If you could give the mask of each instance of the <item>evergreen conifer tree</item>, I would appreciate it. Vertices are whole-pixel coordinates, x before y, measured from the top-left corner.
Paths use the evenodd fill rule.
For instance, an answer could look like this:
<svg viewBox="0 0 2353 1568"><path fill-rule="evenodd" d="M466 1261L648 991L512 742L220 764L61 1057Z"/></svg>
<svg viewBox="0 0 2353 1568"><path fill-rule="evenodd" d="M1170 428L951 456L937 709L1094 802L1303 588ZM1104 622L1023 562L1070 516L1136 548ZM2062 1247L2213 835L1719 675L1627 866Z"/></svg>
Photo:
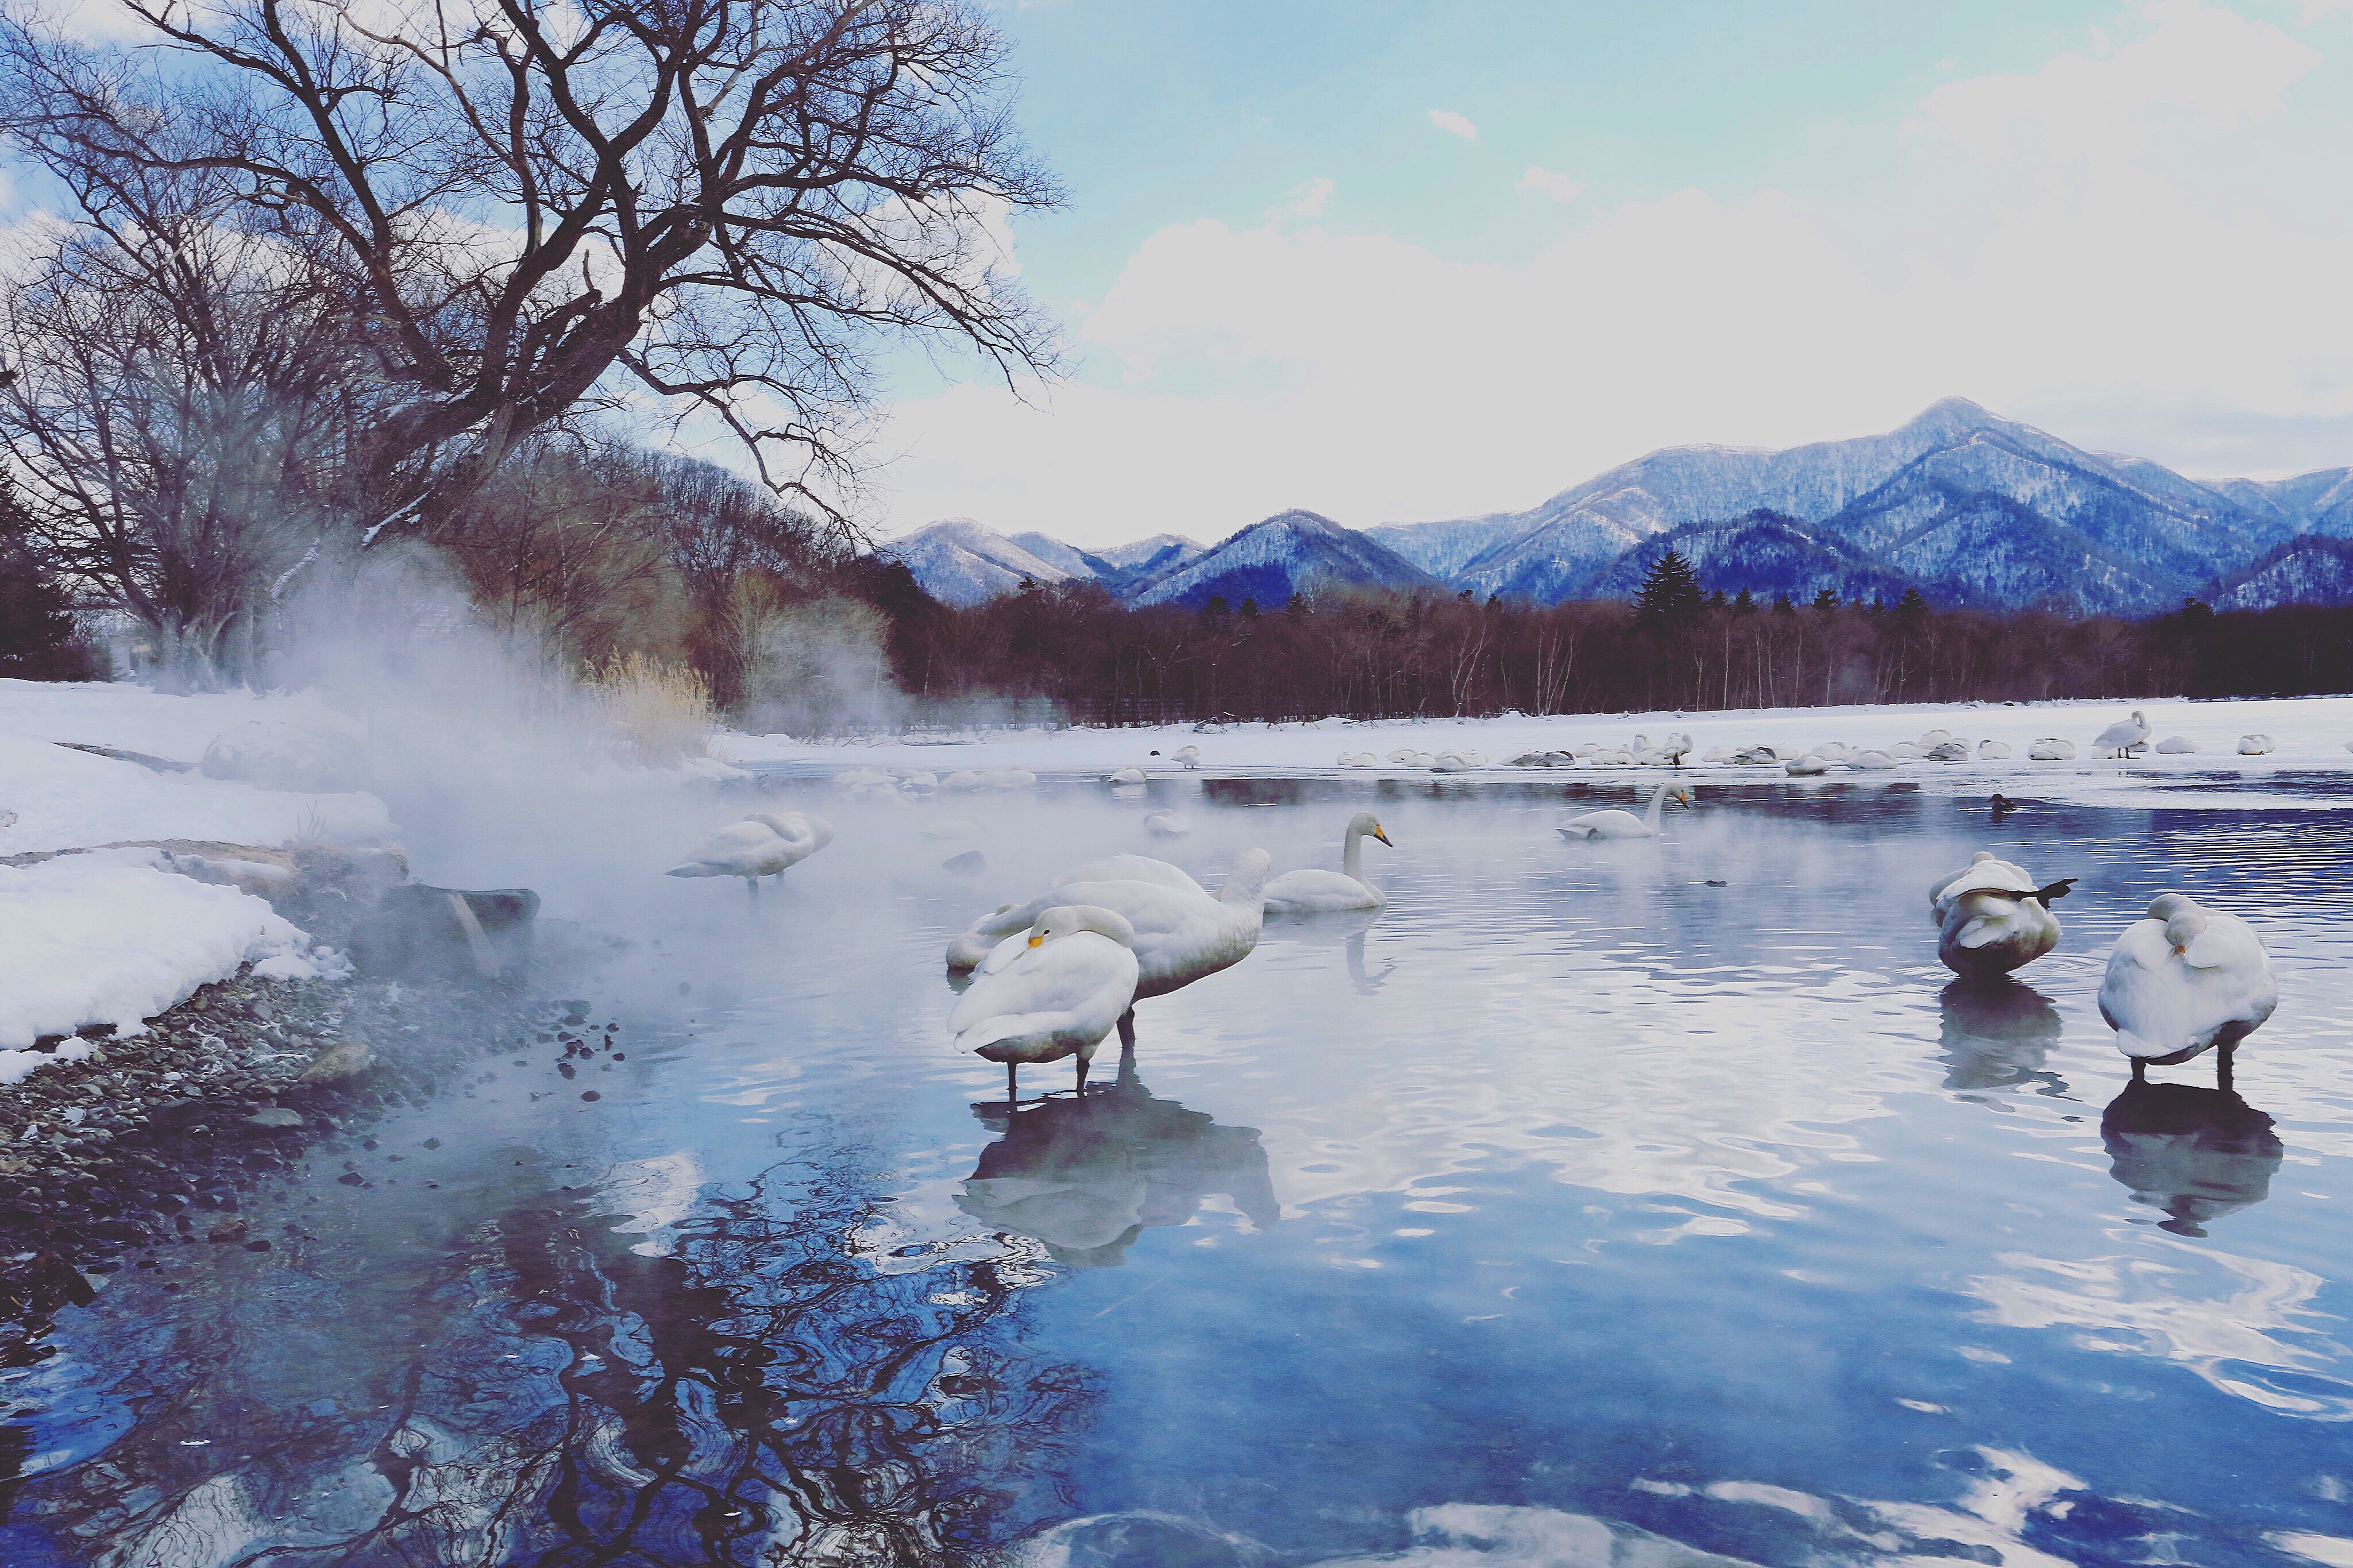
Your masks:
<svg viewBox="0 0 2353 1568"><path fill-rule="evenodd" d="M1704 605L1704 598L1690 562L1671 547L1651 566L1636 599L1638 624L1651 629L1673 629L1687 625Z"/></svg>

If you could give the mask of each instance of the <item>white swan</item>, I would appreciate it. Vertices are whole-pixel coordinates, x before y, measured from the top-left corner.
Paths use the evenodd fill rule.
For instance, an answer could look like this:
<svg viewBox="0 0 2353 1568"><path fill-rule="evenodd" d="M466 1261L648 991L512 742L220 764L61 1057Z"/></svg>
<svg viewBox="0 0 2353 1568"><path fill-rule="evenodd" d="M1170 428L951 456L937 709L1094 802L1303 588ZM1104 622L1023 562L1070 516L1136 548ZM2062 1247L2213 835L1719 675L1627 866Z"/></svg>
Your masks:
<svg viewBox="0 0 2353 1568"><path fill-rule="evenodd" d="M2229 1088L2232 1052L2239 1040L2261 1026L2277 1006L2279 990L2266 951L2253 929L2234 916L2205 909L2184 894L2168 893L2151 902L2145 918L2128 928L2113 949L2098 999L2102 1016L2116 1032L2117 1048L2133 1061L2136 1080L2144 1077L2145 1065L2183 1062L2211 1047L2220 1047L2218 1080Z"/></svg>
<svg viewBox="0 0 2353 1568"><path fill-rule="evenodd" d="M2158 753L2169 755L2194 754L2200 749L2194 741L2185 736L2175 735L2158 742L2153 749Z"/></svg>
<svg viewBox="0 0 2353 1568"><path fill-rule="evenodd" d="M1238 858L1218 897L1157 883L1117 880L1065 884L1034 900L984 918L949 947L950 968L972 968L971 961L957 962L976 940L987 943L990 957L1006 941L1027 930L1046 908L1082 902L1112 910L1127 920L1136 931L1132 945L1140 963L1137 1000L1166 994L1237 963L1255 949L1262 928L1264 888L1271 858L1263 849L1250 849Z"/></svg>
<svg viewBox="0 0 2353 1568"><path fill-rule="evenodd" d="M1189 835L1191 828L1189 822L1181 813L1169 809L1162 809L1147 815L1143 820L1143 826L1147 833L1155 837L1174 838Z"/></svg>
<svg viewBox="0 0 2353 1568"><path fill-rule="evenodd" d="M978 775L980 787L1000 790L1014 790L1030 788L1038 783L1037 774L1025 768L1015 766L984 770Z"/></svg>
<svg viewBox="0 0 2353 1568"><path fill-rule="evenodd" d="M1077 1088L1083 1094L1089 1064L1103 1038L1114 1029L1134 1002L1139 973L1133 925L1116 911L1092 905L1062 905L1040 910L1027 931L990 956L983 973L961 996L947 1023L956 1045L1007 1066L1008 1096L1017 1092L1017 1067L1023 1062L1050 1062L1071 1055L1077 1058Z"/></svg>
<svg viewBox="0 0 2353 1568"><path fill-rule="evenodd" d="M1662 784L1653 795L1645 816L1639 817L1623 809L1610 808L1580 815L1556 829L1565 838L1615 839L1661 837L1663 805L1671 798L1686 806L1693 805L1694 792L1687 786Z"/></svg>
<svg viewBox="0 0 2353 1568"><path fill-rule="evenodd" d="M1844 758L1844 766L1855 771L1886 771L1898 767L1898 760L1886 751L1874 749L1852 752Z"/></svg>
<svg viewBox="0 0 2353 1568"><path fill-rule="evenodd" d="M1385 908L1386 895L1365 877L1362 865L1362 843L1368 835L1393 847L1374 813L1362 810L1350 820L1344 837L1344 868L1340 873L1319 868L1293 870L1272 879L1265 889L1265 907L1269 913L1301 914Z"/></svg>
<svg viewBox="0 0 2353 1568"><path fill-rule="evenodd" d="M2096 749L2112 752L2121 757L2129 758L2136 750L2147 744L2152 729L2141 710L2135 710L2127 719L2112 723L2092 742Z"/></svg>
<svg viewBox="0 0 2353 1568"><path fill-rule="evenodd" d="M2258 732L2243 736L2239 742L2237 749L2238 754L2244 756L2258 756L2271 753L2275 748L2275 742L2270 735Z"/></svg>
<svg viewBox="0 0 2353 1568"><path fill-rule="evenodd" d="M1202 763L1198 745L1188 744L1177 750L1173 755L1173 759L1186 771L1198 771Z"/></svg>
<svg viewBox="0 0 2353 1568"><path fill-rule="evenodd" d="M2041 737L2030 746L2029 759L2038 761L2074 761L2077 754L2075 745L2070 741L2055 737Z"/></svg>
<svg viewBox="0 0 2353 1568"><path fill-rule="evenodd" d="M1379 759L1375 753L1368 752L1350 752L1340 753L1336 765L1342 767L1372 767L1379 765Z"/></svg>
<svg viewBox="0 0 2353 1568"><path fill-rule="evenodd" d="M1147 775L1142 767L1131 765L1119 768L1105 775L1104 782L1113 785L1139 785L1147 783Z"/></svg>
<svg viewBox="0 0 2353 1568"><path fill-rule="evenodd" d="M1073 866L1058 875L1051 883L1057 889L1082 882L1133 880L1166 886L1208 897L1200 883L1182 868L1167 861L1139 855L1122 853Z"/></svg>
<svg viewBox="0 0 2353 1568"><path fill-rule="evenodd" d="M2007 742L1992 740L1986 740L1978 742L1975 755L1980 760L2006 760L2011 756L2011 748Z"/></svg>
<svg viewBox="0 0 2353 1568"><path fill-rule="evenodd" d="M701 844L681 864L669 869L666 875L683 878L742 877L756 903L758 877L780 874L831 842L834 828L825 819L802 812L756 813L714 834Z"/></svg>
<svg viewBox="0 0 2353 1568"><path fill-rule="evenodd" d="M1940 931L1938 955L1949 969L1968 979L1988 979L2011 972L2050 952L2058 942L2062 930L2047 905L2070 891L2074 878L2040 886L2020 867L1980 849L1968 866L1933 883L1929 890L1930 920Z"/></svg>
<svg viewBox="0 0 2353 1568"><path fill-rule="evenodd" d="M1803 756L1792 759L1785 764L1785 770L1791 776L1814 776L1828 773L1832 760L1815 753L1809 753Z"/></svg>

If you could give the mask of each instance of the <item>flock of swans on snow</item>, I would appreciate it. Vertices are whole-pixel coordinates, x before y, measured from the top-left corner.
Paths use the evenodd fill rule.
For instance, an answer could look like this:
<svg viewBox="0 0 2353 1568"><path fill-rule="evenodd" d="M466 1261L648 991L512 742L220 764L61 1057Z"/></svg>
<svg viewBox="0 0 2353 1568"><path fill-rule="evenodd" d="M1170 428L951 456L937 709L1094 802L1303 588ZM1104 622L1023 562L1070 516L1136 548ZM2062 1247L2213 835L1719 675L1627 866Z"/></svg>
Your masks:
<svg viewBox="0 0 2353 1568"><path fill-rule="evenodd" d="M1831 740L1799 752L1788 746L1761 742L1741 747L1715 746L1695 759L1704 763L1736 766L1780 766L1791 776L1817 776L1839 768L1855 772L1887 771L1916 760L1947 763L2010 760L2013 753L2009 742L1989 739L1973 742L1937 727L1915 739L1880 746L1860 746ZM1564 750L1527 751L1504 765L1520 768L1632 767L1683 766L1695 747L1689 734L1674 733L1657 742L1640 732L1623 746L1589 742ZM1380 756L1368 751L1341 752L1335 764L1344 768L1394 768L1442 773L1461 772L1490 765L1483 752L1451 750L1435 753L1403 746ZM2202 750L2196 741L2179 733L2149 744L2152 729L2142 711L2108 727L2091 744L2093 756L2128 759L2148 749L2166 755L2195 754ZM2067 762L2079 758L2074 742L2059 736L2041 736L2029 745L2028 761ZM2276 750L2272 736L2258 732L2242 736L2235 750L2242 756L2266 755Z"/></svg>
<svg viewBox="0 0 2353 1568"><path fill-rule="evenodd" d="M1216 895L1170 862L1127 853L1068 868L1044 894L985 915L947 944L947 968L975 975L947 1021L955 1044L1006 1065L1010 1093L1020 1066L1074 1058L1079 1092L1101 1043L1116 1030L1125 1049L1134 1043L1134 1004L1176 990L1239 963L1256 949L1267 913L1309 914L1383 909L1388 898L1363 872L1363 840L1391 843L1373 812L1357 812L1344 833L1342 870L1300 869L1270 879L1271 856L1256 847L1240 856ZM2275 977L2261 938L2242 920L2168 892L2115 943L2097 1002L2139 1082L2148 1064L2174 1065L2215 1048L2221 1086L2229 1088L2234 1046L2270 1017L2279 1000ZM1967 981L1995 980L2050 952L2062 934L2050 905L2069 893L2075 878L2039 884L2020 866L1979 850L1969 866L1935 881L1928 893L1941 961ZM810 813L758 813L713 835L668 874L680 877L742 877L752 890L831 842L831 825ZM1695 803L1689 785L1660 784L1643 815L1610 808L1573 817L1557 830L1571 840L1660 837L1664 806ZM2102 733L2095 746L2126 756L2147 743L2150 727L2137 711ZM1190 831L1181 814L1163 809L1145 818L1146 830L1168 837ZM1144 782L1142 769L1122 769L1107 780L1117 786ZM1929 731L1926 756L1952 742L1943 731ZM1198 768L1198 748L1187 746L1174 760ZM872 779L849 779L852 794L873 787Z"/></svg>

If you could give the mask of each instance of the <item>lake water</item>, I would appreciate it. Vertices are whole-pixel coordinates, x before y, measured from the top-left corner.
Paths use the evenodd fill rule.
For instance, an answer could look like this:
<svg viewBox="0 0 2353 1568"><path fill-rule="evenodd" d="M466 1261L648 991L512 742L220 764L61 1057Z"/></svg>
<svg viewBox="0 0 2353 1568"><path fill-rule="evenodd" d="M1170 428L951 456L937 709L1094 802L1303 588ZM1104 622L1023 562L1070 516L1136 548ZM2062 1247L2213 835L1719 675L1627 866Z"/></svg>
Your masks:
<svg viewBox="0 0 2353 1568"><path fill-rule="evenodd" d="M173 1247L62 1322L56 1357L0 1379L0 1424L23 1470L0 1535L11 1568L411 1563L1321 1563L1394 1554L1425 1564L1689 1562L2353 1564L2353 852L2336 812L2031 805L1996 826L1978 801L1884 787L1711 789L1655 843L1565 844L1549 825L1622 788L1262 782L1154 788L1197 825L1170 856L1209 874L1254 843L1288 866L1335 863L1345 817L1369 803L1398 847L1366 851L1393 902L1380 920L1277 923L1241 966L1140 1008L1138 1050L1075 1100L1065 1067L1030 1069L1008 1115L1001 1070L947 1047L941 944L976 912L1037 890L1060 864L1144 842L1137 802L1080 787L839 818L839 839L748 912L740 885L641 880L550 898L625 941L559 984L622 1048L556 1076L557 1045L488 1058L481 1082L313 1154L308 1174L248 1195L246 1215L279 1249ZM2258 924L2284 998L2220 1095L2209 1057L2136 1091L2093 1003L2109 943L2158 889L2209 897ZM2077 885L2062 947L1992 1000L1947 991L1924 889L1983 846ZM913 825L955 813L987 824L988 875L959 879Z"/></svg>

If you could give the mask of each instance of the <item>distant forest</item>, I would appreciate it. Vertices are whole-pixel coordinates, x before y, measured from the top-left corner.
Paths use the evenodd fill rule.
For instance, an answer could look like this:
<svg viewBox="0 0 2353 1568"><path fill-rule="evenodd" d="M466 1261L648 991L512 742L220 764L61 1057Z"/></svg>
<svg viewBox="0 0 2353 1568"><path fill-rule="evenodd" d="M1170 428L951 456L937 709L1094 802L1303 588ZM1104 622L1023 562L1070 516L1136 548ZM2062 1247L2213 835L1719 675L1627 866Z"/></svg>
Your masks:
<svg viewBox="0 0 2353 1568"><path fill-rule="evenodd" d="M1038 716L1113 724L1219 720L1290 720L1753 708L1915 701L2295 695L2353 690L2353 608L2300 606L2219 614L2197 600L2149 621L1934 608L1913 591L1894 602L1845 603L1826 593L1805 605L1709 593L1680 554L1655 563L1636 600L1571 603L1548 607L1463 595L1295 596L1280 606L1214 600L1199 610L1124 607L1092 583L1036 586L966 609L924 598L902 566L870 566L863 593L888 619L887 652L914 722L952 722L1009 700Z"/></svg>

